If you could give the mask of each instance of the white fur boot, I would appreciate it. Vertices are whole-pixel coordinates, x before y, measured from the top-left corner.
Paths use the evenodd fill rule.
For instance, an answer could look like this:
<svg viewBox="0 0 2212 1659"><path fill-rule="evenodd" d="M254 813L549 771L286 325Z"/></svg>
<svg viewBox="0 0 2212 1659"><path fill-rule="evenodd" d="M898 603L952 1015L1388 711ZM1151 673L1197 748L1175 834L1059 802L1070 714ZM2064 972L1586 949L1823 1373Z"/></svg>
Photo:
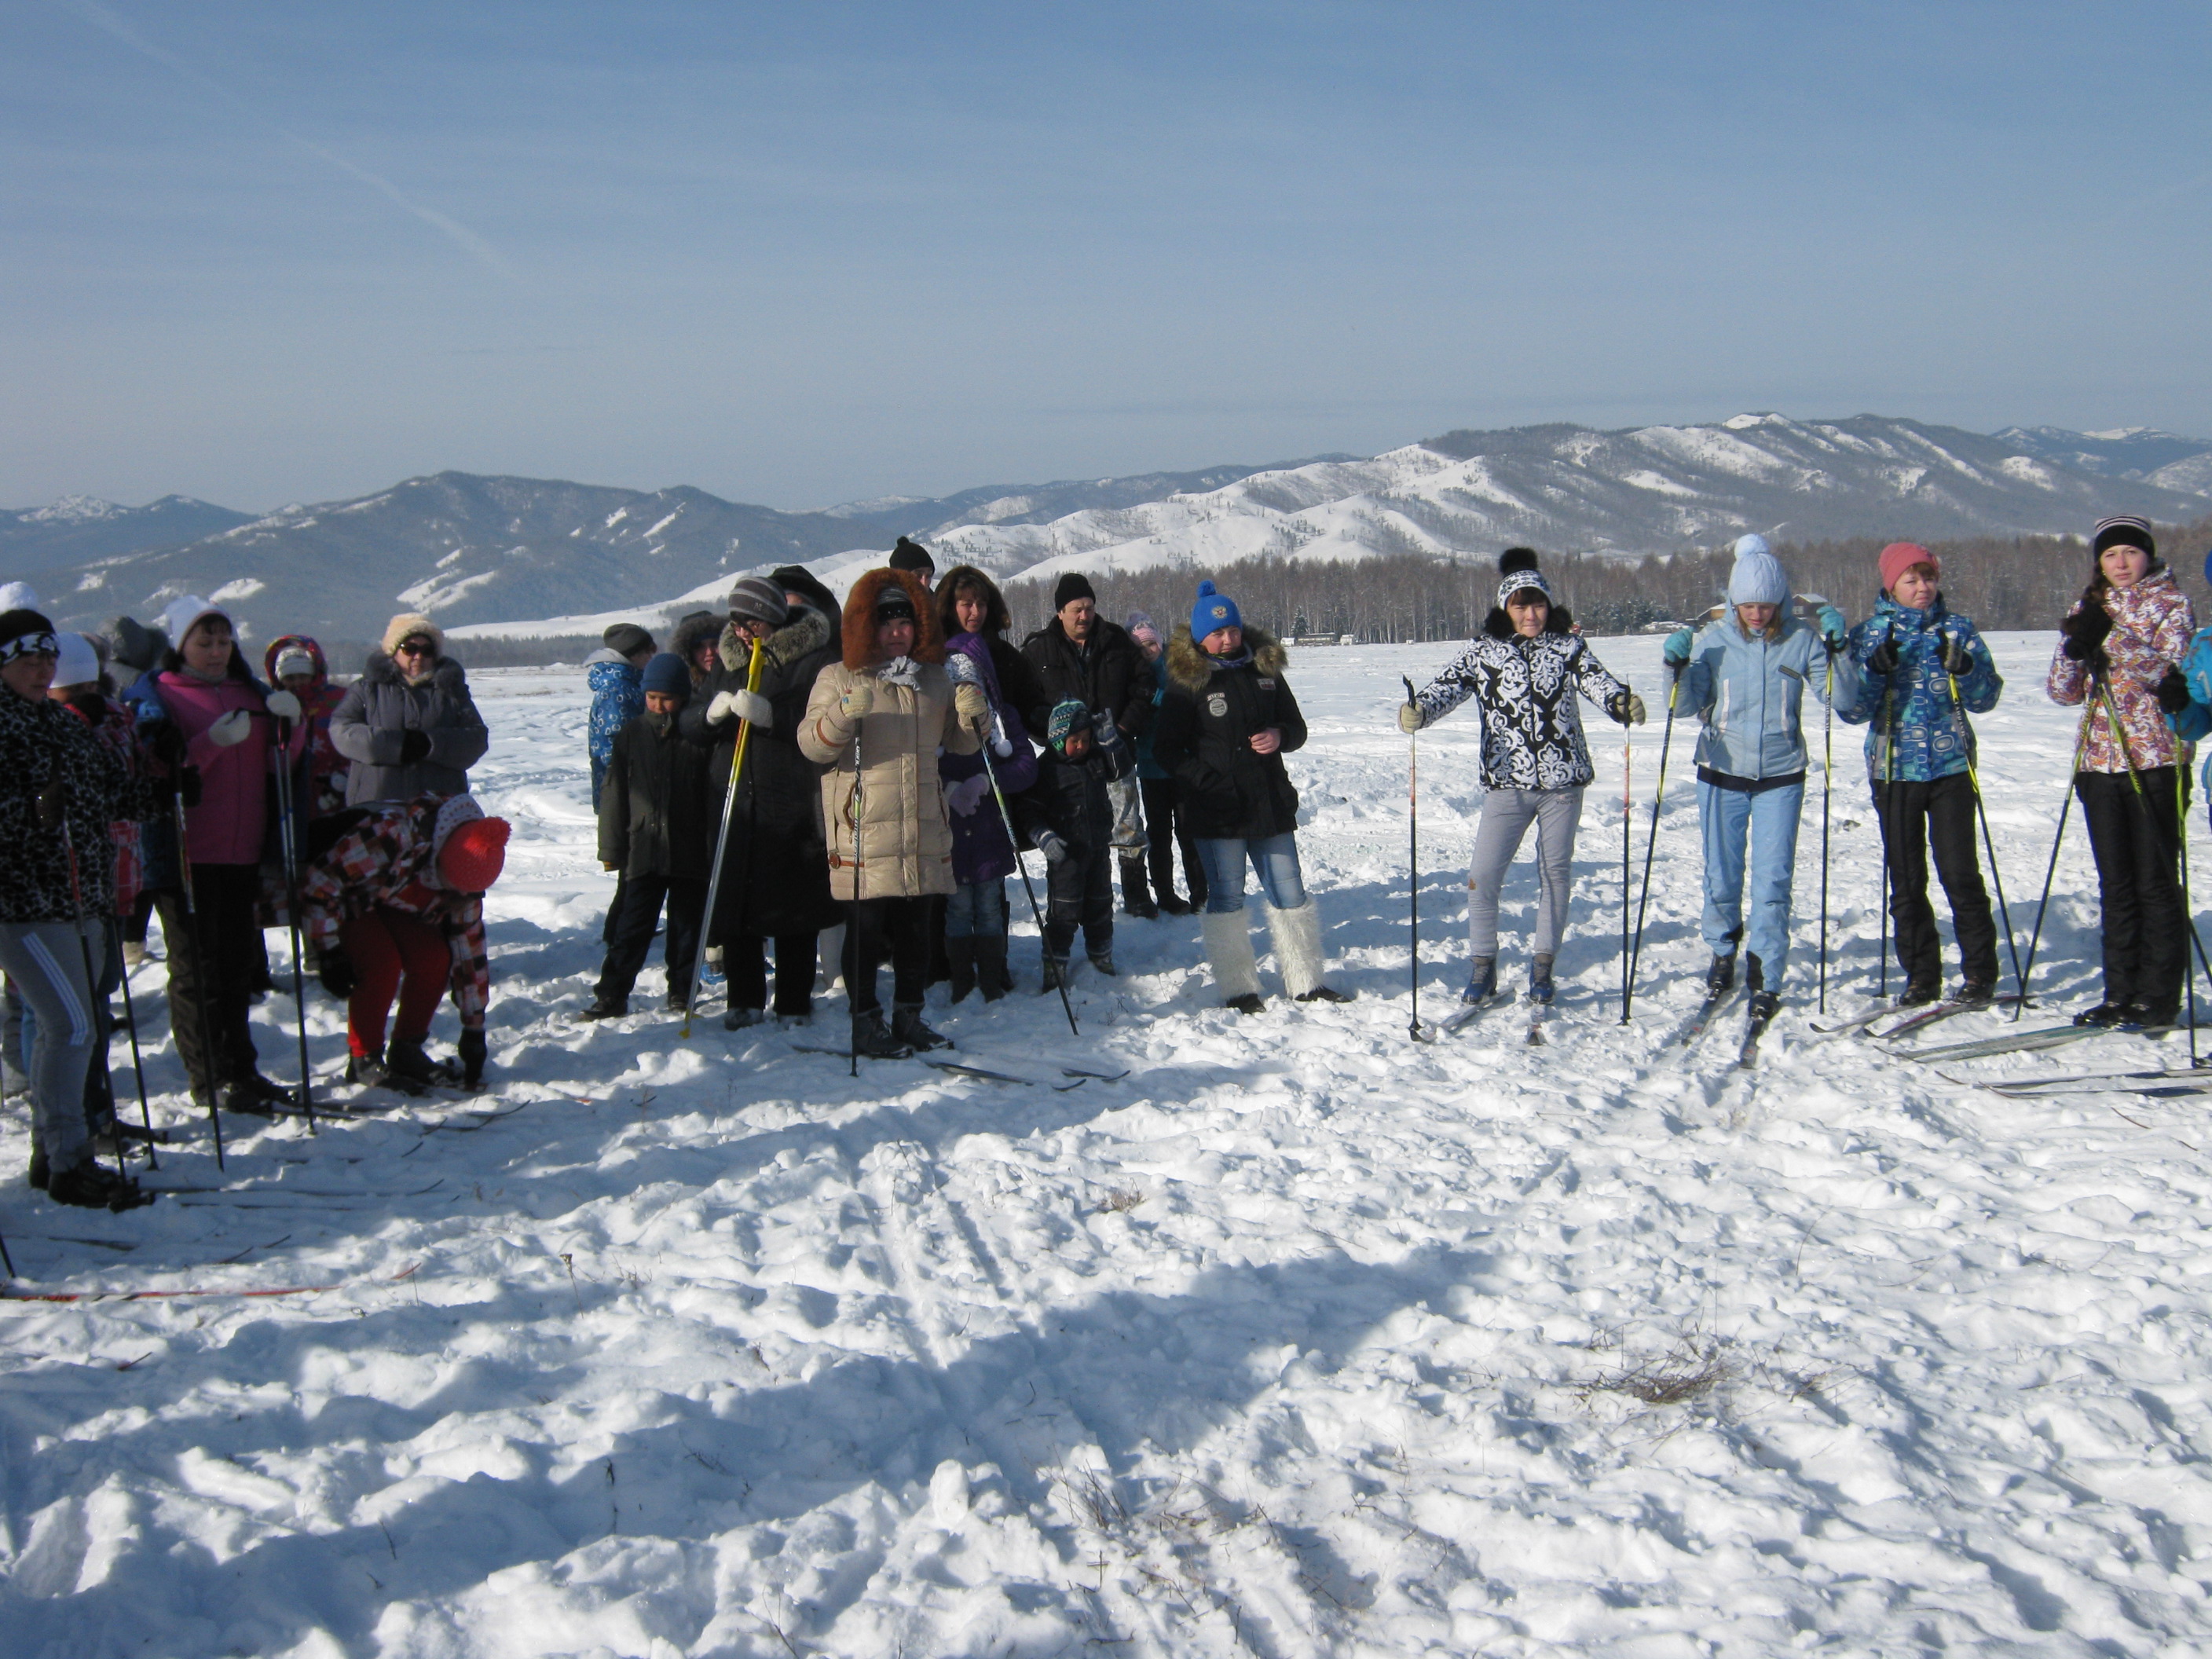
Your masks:
<svg viewBox="0 0 2212 1659"><path fill-rule="evenodd" d="M1331 990L1323 983L1323 957L1319 916L1316 902L1310 896L1304 905L1288 910L1267 906L1269 926L1287 994L1298 1000L1350 1000L1346 994Z"/></svg>
<svg viewBox="0 0 2212 1659"><path fill-rule="evenodd" d="M1233 1005L1246 998L1257 1000L1259 994L1258 969L1245 911L1223 912L1200 911L1202 935L1209 962L1224 1002Z"/></svg>

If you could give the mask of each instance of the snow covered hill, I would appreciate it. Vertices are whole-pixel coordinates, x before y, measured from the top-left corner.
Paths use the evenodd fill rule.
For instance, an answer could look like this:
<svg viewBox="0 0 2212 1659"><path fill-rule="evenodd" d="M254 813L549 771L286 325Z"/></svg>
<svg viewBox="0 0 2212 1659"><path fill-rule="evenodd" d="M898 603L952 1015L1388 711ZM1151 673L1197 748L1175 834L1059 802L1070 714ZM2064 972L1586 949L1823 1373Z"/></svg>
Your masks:
<svg viewBox="0 0 2212 1659"><path fill-rule="evenodd" d="M251 520L253 515L173 494L140 507L125 507L87 496L69 496L41 508L0 512L0 566L9 580L33 578L49 569L71 569L88 562L216 534Z"/></svg>
<svg viewBox="0 0 2212 1659"><path fill-rule="evenodd" d="M86 1299L0 1302L0 1610L11 1656L781 1659L831 1655L1473 1656L2186 1656L2212 1650L2212 1158L2201 1097L2148 1097L2124 1082L2022 1101L1982 1086L2005 1074L2187 1064L2186 1040L2099 1035L2057 1061L2013 1057L1936 1067L1813 1032L1820 799L1808 801L1789 1005L1749 1075L1723 1031L1693 1051L1667 1044L1696 995L1697 830L1678 732L1634 1022L1618 1023L1621 738L1599 738L1551 1047L1528 1049L1510 1010L1435 1048L1407 1042L1406 744L1389 720L1400 675L1433 672L1435 650L1302 651L1290 665L1314 736L1291 763L1308 805L1301 842L1348 1007L1284 1006L1248 1021L1213 1006L1191 920L1121 924L1119 980L1079 972L1075 1042L1052 998L933 1010L969 1060L1036 1075L1078 1055L1126 1078L998 1084L896 1062L846 1075L833 994L811 1031L695 1032L654 1012L580 1027L610 882L592 856L580 675L498 671L477 677L494 742L477 787L518 827L507 877L492 895L494 1092L306 1129L234 1119L227 1176L198 1137L163 1154L161 1203L125 1216L56 1211L10 1179L0 1215L26 1292ZM1984 778L2014 925L2023 934L2064 790L2070 719L2039 696L2049 635L1993 639L2010 690L1982 727ZM1438 1013L1465 972L1462 868L1477 801L1475 726L1457 718L1421 737L1425 1010ZM1831 1011L1856 1009L1874 975L1880 866L1852 738L1838 733ZM2095 882L2075 819L2039 958L2039 1023L2094 994ZM158 1116L191 1130L155 963L134 981ZM1535 888L1525 861L1506 885L1507 970L1518 981ZM1657 641L1603 641L1596 650L1658 704ZM255 1012L267 1067L289 1076L289 1000ZM309 1017L317 1062L340 1063L342 1010L317 993ZM1635 734L1638 853L1661 738L1656 723ZM0 1115L0 1168L21 1169L24 1115ZM1022 920L1014 957L1033 985L1037 942Z"/></svg>

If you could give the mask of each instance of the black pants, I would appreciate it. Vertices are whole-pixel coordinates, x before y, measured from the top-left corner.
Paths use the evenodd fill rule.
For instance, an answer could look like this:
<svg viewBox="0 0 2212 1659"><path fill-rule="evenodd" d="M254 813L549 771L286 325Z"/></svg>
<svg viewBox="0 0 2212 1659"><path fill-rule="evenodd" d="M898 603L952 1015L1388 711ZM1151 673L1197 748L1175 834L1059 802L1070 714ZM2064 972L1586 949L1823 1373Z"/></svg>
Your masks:
<svg viewBox="0 0 2212 1659"><path fill-rule="evenodd" d="M1148 836L1148 856L1152 882L1157 896L1164 901L1174 896L1175 852L1180 847L1186 883L1193 906L1203 906L1208 896L1206 879L1182 802L1180 784L1174 778L1143 778L1139 781Z"/></svg>
<svg viewBox="0 0 2212 1659"><path fill-rule="evenodd" d="M1070 956L1078 927L1082 928L1087 951L1097 956L1111 951L1114 926L1112 807L1103 783L1086 769L1080 792L1068 788L1054 794L1050 802L1052 825L1067 844L1065 857L1048 864L1048 899L1043 946L1046 957L1063 961Z"/></svg>
<svg viewBox="0 0 2212 1659"><path fill-rule="evenodd" d="M811 932L778 936L775 939L775 1013L793 1017L811 1012L812 988L817 973L817 933ZM740 935L725 943L723 968L727 981L729 1007L760 1010L768 1006L767 940L757 936Z"/></svg>
<svg viewBox="0 0 2212 1659"><path fill-rule="evenodd" d="M929 902L925 897L886 897L846 902L847 927L842 960L850 1009L855 1016L879 1012L877 962L887 944L893 971L895 1006L920 1006L925 997L929 950Z"/></svg>
<svg viewBox="0 0 2212 1659"><path fill-rule="evenodd" d="M2180 829L2174 767L2142 769L2140 798L2130 775L2081 771L2075 781L2100 878L2105 995L2109 1003L2138 1002L2166 1017L2179 1005L2189 940L2177 869Z"/></svg>
<svg viewBox="0 0 2212 1659"><path fill-rule="evenodd" d="M156 901L167 950L168 986L173 1037L196 1095L210 1096L224 1085L252 1079L258 1071L258 1056L249 1029L252 994L266 972L265 949L257 920L261 875L257 865L199 864L191 869L195 915L188 918L182 888L161 891Z"/></svg>
<svg viewBox="0 0 2212 1659"><path fill-rule="evenodd" d="M1875 806L1885 836L1891 885L1890 907L1899 964L1913 987L1941 987L1941 942L1927 891L1929 852L1932 850L1936 873L1951 909L1965 979L1994 985L1999 972L1995 924L1977 855L1977 821L1972 779L1963 773L1930 781L1900 781L1873 785Z"/></svg>
<svg viewBox="0 0 2212 1659"><path fill-rule="evenodd" d="M595 994L601 1002L625 1002L647 959L665 900L668 916L665 955L671 1000L688 999L702 930L707 890L705 879L627 873L620 886L622 902Z"/></svg>

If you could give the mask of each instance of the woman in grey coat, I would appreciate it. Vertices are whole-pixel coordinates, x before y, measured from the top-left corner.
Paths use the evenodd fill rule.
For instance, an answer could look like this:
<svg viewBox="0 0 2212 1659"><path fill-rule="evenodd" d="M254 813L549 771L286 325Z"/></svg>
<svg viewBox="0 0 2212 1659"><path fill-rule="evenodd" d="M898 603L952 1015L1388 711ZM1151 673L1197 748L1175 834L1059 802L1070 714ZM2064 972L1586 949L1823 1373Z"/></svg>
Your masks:
<svg viewBox="0 0 2212 1659"><path fill-rule="evenodd" d="M347 793L348 805L409 801L425 793L454 795L468 791L467 771L488 750L489 734L471 696L462 665L444 655L444 635L426 616L406 613L394 617L386 629L380 650L370 653L363 674L347 692L331 717L330 730L334 746L352 763Z"/></svg>

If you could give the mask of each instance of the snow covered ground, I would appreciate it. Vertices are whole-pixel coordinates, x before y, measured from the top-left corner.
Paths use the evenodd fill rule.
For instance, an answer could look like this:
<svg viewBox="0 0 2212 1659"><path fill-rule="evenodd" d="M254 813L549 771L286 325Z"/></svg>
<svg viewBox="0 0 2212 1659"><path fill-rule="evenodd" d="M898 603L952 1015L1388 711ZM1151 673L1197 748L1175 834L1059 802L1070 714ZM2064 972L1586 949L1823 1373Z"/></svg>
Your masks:
<svg viewBox="0 0 2212 1659"><path fill-rule="evenodd" d="M1674 744L1635 1023L1618 1024L1621 744L1601 736L1552 1046L1528 1049L1510 1011L1433 1048L1407 1041L1406 744L1389 720L1401 674L1433 672L1444 648L1309 650L1291 665L1315 736L1293 763L1311 817L1301 842L1350 1005L1240 1018L1212 1007L1192 921L1121 923L1120 981L1081 975L1073 1044L1055 1001L1028 994L941 1014L965 1056L1035 1069L1074 1054L1129 1074L1056 1091L798 1052L792 1036L678 1030L659 1013L580 1027L608 883L590 855L580 676L525 670L477 677L495 740L480 791L519 830L494 899L495 1094L324 1127L234 1121L227 1177L201 1139L171 1150L149 1182L188 1189L127 1217L59 1210L11 1182L0 1216L26 1291L104 1292L92 1300L0 1304L0 1605L9 1655L1366 1655L2202 1654L2212 1642L2212 1259L2198 1223L2212 1181L2199 1101L2106 1093L2010 1100L1853 1040L1812 1041L1820 796L1805 817L1790 1000L1755 1073L1734 1072L1735 1015L1692 1053L1662 1049L1696 999L1697 853L1686 733ZM2071 720L2039 695L2049 635L1998 639L2011 697L1983 726L1990 811L2022 946L2060 799ZM1425 1010L1440 1014L1464 971L1462 864L1478 801L1473 723L1458 718L1421 742ZM1838 730L1832 1014L1860 1007L1874 969L1878 864L1850 731ZM2037 977L2061 1009L2094 988L2092 873L2075 823ZM2186 1042L2108 1035L2060 1053L1945 1066L1959 1077L2186 1061ZM185 1121L156 966L136 979L160 1115ZM1508 969L1518 978L1534 884L1525 862L1508 888ZM1660 704L1656 640L1598 642ZM1661 739L1656 720L1637 739L1638 860ZM267 1068L290 1075L289 1006L262 1011ZM318 994L310 1018L318 1063L342 1056L339 1011ZM0 1169L22 1167L24 1113L13 1104ZM1939 1025L1931 1041L1996 1030L1978 1015ZM839 997L807 1037L841 1041Z"/></svg>

